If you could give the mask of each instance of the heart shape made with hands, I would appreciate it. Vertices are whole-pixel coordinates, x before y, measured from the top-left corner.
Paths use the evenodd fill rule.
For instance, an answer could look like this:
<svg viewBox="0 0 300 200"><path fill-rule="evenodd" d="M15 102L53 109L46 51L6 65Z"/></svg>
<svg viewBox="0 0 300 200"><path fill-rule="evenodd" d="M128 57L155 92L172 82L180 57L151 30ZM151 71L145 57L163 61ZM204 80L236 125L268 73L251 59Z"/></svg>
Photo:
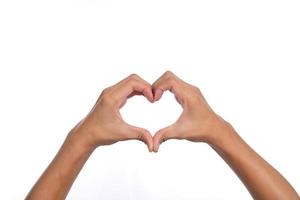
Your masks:
<svg viewBox="0 0 300 200"><path fill-rule="evenodd" d="M142 141L147 145L150 152L152 151L157 152L160 144L169 139L179 139L183 138L179 131L177 132L178 127L182 132L184 126L182 124L184 118L182 118L186 112L182 111L180 115L177 108L184 107L183 101L184 97L180 94L185 85L185 83L178 78L172 73L168 71L155 81L152 85L135 74L129 76L118 83L104 90L100 96L101 102L106 102L106 105L117 106L111 110L112 117L111 120L115 120L119 118L115 123L120 123L117 129L113 128L113 130L119 133L119 138L115 139L108 137L108 139L102 141L107 141L106 144L113 143L116 141L135 139ZM137 126L136 123L128 123L128 118L124 118L124 112L120 113L120 109L126 104L127 100L136 95L143 95L149 102L153 103L162 99L162 96L167 90L174 94L175 100L166 102L163 108L161 105L157 110L149 107L147 111L141 112L141 109L138 109L139 113L143 115L132 121L138 121L138 119L146 119L143 126ZM153 134L150 134L154 132L152 128L144 128L147 122L151 122L151 127L156 127L157 131ZM164 112L165 108L169 108L169 112ZM174 102L173 107L170 107L170 102ZM138 108L146 107L144 104ZM180 104L180 106L176 105L176 101ZM107 124L112 124L109 120ZM165 122L164 126L160 122ZM130 114L134 112L126 112ZM111 129L109 125L107 129ZM139 103L135 102L136 106ZM157 122L153 119L159 120ZM164 101L160 101L161 104ZM151 117L150 113L153 113ZM167 123L163 120L167 120Z"/></svg>
<svg viewBox="0 0 300 200"><path fill-rule="evenodd" d="M197 123L202 120L207 122L203 125L216 121L216 117L206 102L198 88L183 81L170 72L166 72L151 85L147 82L138 76L133 74L114 85L104 90L100 96L99 105L107 112L105 116L100 116L103 121L103 129L116 134L112 136L107 134L107 138L99 135L99 141L105 144L111 144L120 141L135 139L142 141L148 146L149 151L157 152L161 143L169 139L184 139L194 141L205 141L209 136L205 130L210 126L204 127ZM142 95L150 102L155 102L161 100L160 103L165 103L164 106L153 104L145 111L141 110L145 105L139 103L138 109L135 109L137 118L125 116L126 112L122 112L125 117L125 121L122 116L120 109L126 104L127 100L136 95ZM164 102L161 98L165 91L169 91L174 94L176 100L170 100ZM136 122L143 119L144 126L136 126L127 122L132 120ZM159 129L152 136L149 130L153 133L153 128ZM153 105L157 105L157 110L153 109ZM145 125L149 124L148 129L144 129ZM180 115L178 109L182 108ZM171 106L170 102L174 102L173 106ZM135 114L132 111L126 113ZM106 104L108 109L104 109ZM179 103L177 106L176 101ZM167 120L168 124L164 121Z"/></svg>
<svg viewBox="0 0 300 200"><path fill-rule="evenodd" d="M129 124L147 129L153 136L155 132L162 128L166 127L174 123L179 117L182 111L181 105L176 101L173 94L167 91L163 95L159 100L151 104L145 97L141 95L139 96L135 96L129 99L124 107L120 111L123 118Z"/></svg>

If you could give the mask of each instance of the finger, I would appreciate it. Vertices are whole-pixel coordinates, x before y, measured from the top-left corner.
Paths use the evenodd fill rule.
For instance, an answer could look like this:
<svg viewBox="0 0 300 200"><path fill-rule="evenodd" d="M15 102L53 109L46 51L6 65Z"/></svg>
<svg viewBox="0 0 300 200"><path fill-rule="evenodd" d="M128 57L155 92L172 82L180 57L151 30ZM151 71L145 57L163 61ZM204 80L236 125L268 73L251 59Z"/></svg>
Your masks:
<svg viewBox="0 0 300 200"><path fill-rule="evenodd" d="M126 99L120 103L118 107L119 107L120 110L126 103L128 101Z"/></svg>
<svg viewBox="0 0 300 200"><path fill-rule="evenodd" d="M151 102L153 101L153 97L152 88L151 84L146 81L139 76L135 74L133 74L128 77L129 81L131 79L135 80L135 79L148 86L144 93L140 92L141 91L136 91L132 92L129 96L129 98L136 95L143 95ZM147 88L150 87L150 89Z"/></svg>
<svg viewBox="0 0 300 200"><path fill-rule="evenodd" d="M157 131L153 137L153 150L154 152L158 152L158 151L160 144L168 140L169 139L175 139L176 137L176 132L173 125L166 127Z"/></svg>
<svg viewBox="0 0 300 200"><path fill-rule="evenodd" d="M144 95L140 92L135 91L133 92L129 95L128 96L127 98L129 99L130 98L137 95Z"/></svg>
<svg viewBox="0 0 300 200"><path fill-rule="evenodd" d="M183 93L180 86L184 82L181 80L175 75L172 72L168 71L167 71L156 81L152 84L152 88L154 95L154 101L158 101L160 99L164 92L168 90L174 94L176 98L176 99L180 100L177 102L182 102L183 97Z"/></svg>
<svg viewBox="0 0 300 200"><path fill-rule="evenodd" d="M153 97L151 85L147 82L136 75L131 75L125 80L127 81L122 81L114 87L114 94L120 105L128 98L132 97L134 95L140 94L144 95L151 103L153 101Z"/></svg>
<svg viewBox="0 0 300 200"><path fill-rule="evenodd" d="M170 75L170 72L166 71L168 72L166 72L157 79L152 85L152 90L154 97L154 101L158 101L161 97L162 96L164 91L158 87L161 83L162 82L166 79L166 75L169 73Z"/></svg>
<svg viewBox="0 0 300 200"><path fill-rule="evenodd" d="M127 124L128 135L128 139L134 139L139 140L143 142L147 145L149 152L152 152L153 150L153 141L152 136L148 130L138 127L137 127Z"/></svg>
<svg viewBox="0 0 300 200"><path fill-rule="evenodd" d="M162 96L164 92L162 89L158 88L154 89L153 88L154 100L157 101L158 101Z"/></svg>
<svg viewBox="0 0 300 200"><path fill-rule="evenodd" d="M136 80L129 80L129 81L120 86L115 92L118 99L123 100L130 98L135 95L142 95L146 97L148 101L152 102L153 100L152 88L151 88L150 84L143 83L142 81Z"/></svg>
<svg viewBox="0 0 300 200"><path fill-rule="evenodd" d="M139 95L143 95L141 92L133 91L127 98L128 99L134 96ZM121 108L126 104L126 99L121 103L122 104L118 107Z"/></svg>

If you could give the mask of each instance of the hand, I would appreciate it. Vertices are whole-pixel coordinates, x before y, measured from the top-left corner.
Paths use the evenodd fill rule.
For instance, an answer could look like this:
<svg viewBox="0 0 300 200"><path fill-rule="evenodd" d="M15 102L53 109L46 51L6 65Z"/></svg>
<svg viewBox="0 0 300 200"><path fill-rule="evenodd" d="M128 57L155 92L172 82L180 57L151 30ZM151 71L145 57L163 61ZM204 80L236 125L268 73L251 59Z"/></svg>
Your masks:
<svg viewBox="0 0 300 200"><path fill-rule="evenodd" d="M71 132L76 131L81 135L89 146L95 148L100 145L107 145L115 143L119 141L134 139L140 140L147 144L149 151L152 151L153 145L152 135L145 129L133 126L126 123L122 118L119 109L125 104L127 99L135 95L143 95L151 102L153 101L153 97L151 85L137 75L133 74L114 85L104 90L97 101L95 105L90 112Z"/></svg>
<svg viewBox="0 0 300 200"><path fill-rule="evenodd" d="M170 90L174 94L176 99L183 109L183 112L175 123L167 127L160 130L154 135L153 139L154 147L153 151L157 152L160 144L165 141L169 139L185 139L196 142L205 142L209 143L216 138L220 130L229 125L212 110L206 101L198 88L194 86L187 83L180 79L171 72L167 70L152 86L154 97L154 101L158 101L161 97L164 91Z"/></svg>
<svg viewBox="0 0 300 200"><path fill-rule="evenodd" d="M241 179L255 200L256 199L299 199L298 194L286 180L270 165L265 161L252 149L232 130L231 137L218 137L225 133L229 124L216 115L209 106L199 90L195 87L181 80L170 72L166 72L163 76L158 79L152 86L148 83L140 78L136 75L132 75L113 86L104 90L97 101L90 113L72 130L59 151L51 163L26 197L26 200L45 199L65 199L68 192L75 179L96 146L112 144L119 141L133 139L138 139L144 142L148 145L149 151L158 151L160 143L168 139L185 139L193 141L202 141L212 144L216 144L216 138L221 141L220 145L211 145L237 174ZM136 95L143 95L151 102L159 100L166 89L173 92L177 100L183 106L183 112L177 121L172 125L157 132L153 139L147 130L132 126L124 122L118 109L126 103L127 98ZM83 148L87 145L90 148ZM152 88L154 93L153 97Z"/></svg>

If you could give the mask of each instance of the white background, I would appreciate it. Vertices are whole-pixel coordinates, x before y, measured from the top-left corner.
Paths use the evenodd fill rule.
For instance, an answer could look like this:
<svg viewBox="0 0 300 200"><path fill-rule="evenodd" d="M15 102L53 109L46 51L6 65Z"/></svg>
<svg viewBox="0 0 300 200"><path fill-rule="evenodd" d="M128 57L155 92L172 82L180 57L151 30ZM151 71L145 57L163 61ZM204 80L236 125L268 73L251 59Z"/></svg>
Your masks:
<svg viewBox="0 0 300 200"><path fill-rule="evenodd" d="M0 5L0 187L0 199L15 200L23 198L57 152L67 133L91 108L102 90L134 72L152 83L167 69L171 70L183 79L199 87L215 111L232 124L247 142L286 177L300 193L299 123L300 103L300 2L287 0L220 1L176 0L54 0L50 1L36 0L1 0ZM159 153L148 153L145 145L135 140L98 148L90 158L71 189L68 199L147 200L252 199L238 178L210 147L202 143L192 143L185 141L168 141L161 146ZM165 94L160 102L150 104L141 97L131 98L122 110L123 117L130 123L148 128L152 133L177 119L181 109L171 94Z"/></svg>

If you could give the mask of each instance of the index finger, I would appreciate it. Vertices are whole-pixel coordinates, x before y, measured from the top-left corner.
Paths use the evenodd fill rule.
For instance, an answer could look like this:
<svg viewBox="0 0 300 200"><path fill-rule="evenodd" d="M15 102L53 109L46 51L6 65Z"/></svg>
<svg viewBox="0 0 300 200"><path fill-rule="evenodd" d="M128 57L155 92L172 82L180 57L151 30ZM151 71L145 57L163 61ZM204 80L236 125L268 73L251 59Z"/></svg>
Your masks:
<svg viewBox="0 0 300 200"><path fill-rule="evenodd" d="M180 104L184 103L183 102L183 97L180 85L181 85L182 80L181 80L175 75L172 72L168 71L167 71L157 80L152 84L152 87L154 95L154 101L158 101L160 99L164 92L168 90L173 93Z"/></svg>
<svg viewBox="0 0 300 200"><path fill-rule="evenodd" d="M114 96L118 102L118 104L122 104L128 98L135 94L141 94L144 96L151 102L153 101L153 96L151 86L149 83L142 79L138 76L134 74L131 75L114 86L113 91L114 89Z"/></svg>

